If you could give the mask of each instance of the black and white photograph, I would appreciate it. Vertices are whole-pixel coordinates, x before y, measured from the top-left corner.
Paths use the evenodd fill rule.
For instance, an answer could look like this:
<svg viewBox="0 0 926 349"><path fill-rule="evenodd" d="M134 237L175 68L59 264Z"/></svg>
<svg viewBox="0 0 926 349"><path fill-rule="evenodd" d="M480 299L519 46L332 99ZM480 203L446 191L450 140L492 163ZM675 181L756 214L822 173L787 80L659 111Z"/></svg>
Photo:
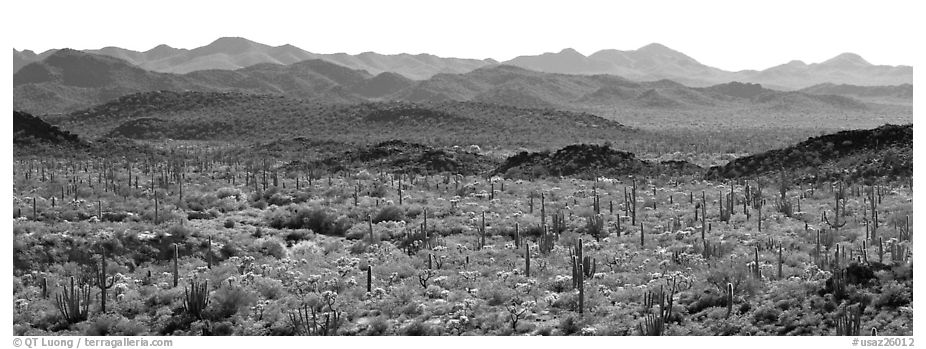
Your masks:
<svg viewBox="0 0 926 349"><path fill-rule="evenodd" d="M463 345L445 337L623 337L574 345L637 346L914 347L913 65L922 50L921 12L914 1L345 1L54 1L5 3L6 36L12 45L12 145L6 150L12 220L9 227L11 348L70 348L351 345ZM426 342L310 341L301 337L432 336ZM563 346L571 343L532 341L530 345ZM510 339L477 345L520 345Z"/></svg>

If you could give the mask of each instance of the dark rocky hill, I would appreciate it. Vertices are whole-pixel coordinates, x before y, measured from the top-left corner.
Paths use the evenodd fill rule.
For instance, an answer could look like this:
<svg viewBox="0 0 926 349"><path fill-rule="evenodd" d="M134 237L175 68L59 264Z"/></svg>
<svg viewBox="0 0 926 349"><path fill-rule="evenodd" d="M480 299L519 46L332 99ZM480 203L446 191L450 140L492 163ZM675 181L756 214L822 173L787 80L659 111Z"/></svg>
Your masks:
<svg viewBox="0 0 926 349"><path fill-rule="evenodd" d="M599 176L610 176L672 174L699 174L703 169L695 165L681 161L665 162L656 164L639 159L632 153L611 149L608 145L578 144L564 147L554 152L522 152L510 157L492 172L510 178L536 178L552 176L569 176L581 178L595 178Z"/></svg>
<svg viewBox="0 0 926 349"><path fill-rule="evenodd" d="M912 176L913 172L912 162L913 134L912 124L904 125L892 125L888 124L874 129L844 131L812 138L793 146L761 153L736 159L723 166L711 167L705 176L710 179L750 177L787 171L797 177L825 179L867 179L877 177L899 178Z"/></svg>
<svg viewBox="0 0 926 349"><path fill-rule="evenodd" d="M27 113L18 111L13 111L13 145L26 147L30 145L42 144L65 145L74 145L82 143L77 136L68 132L60 130L58 127L51 125L37 117Z"/></svg>

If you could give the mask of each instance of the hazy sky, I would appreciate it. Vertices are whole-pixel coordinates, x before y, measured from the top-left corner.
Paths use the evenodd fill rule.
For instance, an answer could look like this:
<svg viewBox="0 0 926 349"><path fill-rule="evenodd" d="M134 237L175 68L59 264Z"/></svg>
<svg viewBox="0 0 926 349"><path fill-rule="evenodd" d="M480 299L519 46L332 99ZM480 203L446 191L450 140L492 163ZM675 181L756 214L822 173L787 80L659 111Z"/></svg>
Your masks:
<svg viewBox="0 0 926 349"><path fill-rule="evenodd" d="M243 2L187 0L129 1L42 1L7 2L13 48L38 51L64 47L87 49L115 46L142 51L163 43L177 48L201 47L222 36L239 36L270 45L291 44L315 53L375 51L381 53L430 53L443 56L505 60L521 55L557 52L569 46L586 55L602 49L634 49L656 41L707 64L728 70L763 69L797 59L810 63L823 61L843 52L855 52L874 64L913 65L915 45L923 43L914 36L916 1L654 1L570 1L545 2L468 0L451 2L391 0L371 1L290 1L266 0Z"/></svg>

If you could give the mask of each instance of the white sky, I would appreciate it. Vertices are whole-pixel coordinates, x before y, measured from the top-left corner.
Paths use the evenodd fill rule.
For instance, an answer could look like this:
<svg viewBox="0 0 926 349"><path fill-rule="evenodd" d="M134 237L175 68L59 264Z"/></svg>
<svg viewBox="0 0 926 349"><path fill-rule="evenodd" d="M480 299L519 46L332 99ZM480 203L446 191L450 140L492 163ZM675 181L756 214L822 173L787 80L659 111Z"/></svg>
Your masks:
<svg viewBox="0 0 926 349"><path fill-rule="evenodd" d="M52 48L94 49L112 45L144 52L161 43L182 49L203 46L222 36L239 36L270 45L292 44L308 51L319 53L375 51L381 53L430 53L445 57L492 58L502 61L520 55L556 52L569 46L587 55L601 49L635 49L654 41L685 53L705 64L728 70L763 69L797 59L810 63L823 61L843 52L855 52L873 64L914 65L914 46L923 44L913 35L918 9L915 1L737 1L594 1L576 0L536 3L531 2L470 0L450 2L395 0L367 1L290 1L266 0L243 2L189 0L121 1L19 1L5 4L13 47L39 52Z"/></svg>

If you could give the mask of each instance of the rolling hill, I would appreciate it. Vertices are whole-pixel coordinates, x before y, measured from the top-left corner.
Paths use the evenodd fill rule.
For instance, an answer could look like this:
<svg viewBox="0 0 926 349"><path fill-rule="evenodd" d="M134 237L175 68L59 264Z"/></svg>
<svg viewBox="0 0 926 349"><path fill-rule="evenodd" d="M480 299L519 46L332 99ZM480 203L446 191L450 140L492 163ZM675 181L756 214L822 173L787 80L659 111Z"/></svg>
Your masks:
<svg viewBox="0 0 926 349"><path fill-rule="evenodd" d="M912 105L913 91L913 86L910 84L905 84L889 86L860 86L854 85L825 83L812 86L801 90L801 92L817 95L837 95L852 98L871 103L878 103L908 105Z"/></svg>
<svg viewBox="0 0 926 349"><path fill-rule="evenodd" d="M576 75L553 73L544 73L506 65L500 65L481 68L466 74L440 74L428 80L417 83L396 93L393 97L400 100L416 101L441 100L475 101L504 104L524 107L557 108L575 110L594 110L601 107L609 108L666 109L730 108L747 106L756 109L775 109L785 107L795 110L864 110L866 106L849 98L837 98L794 92L767 89L755 84L730 83L703 88L692 88L670 80L662 80L647 82L637 82L610 75Z"/></svg>
<svg viewBox="0 0 926 349"><path fill-rule="evenodd" d="M303 137L319 141L350 142L364 144L395 139L432 145L502 144L511 147L534 147L569 144L576 141L601 142L629 135L637 132L617 123L590 114L546 109L533 109L472 102L433 102L425 103L391 102L364 103L351 105L320 103L274 95L262 95L233 92L178 92L160 91L134 94L85 110L47 118L54 124L88 139L123 137L138 139L170 139L238 141L247 142Z"/></svg>

